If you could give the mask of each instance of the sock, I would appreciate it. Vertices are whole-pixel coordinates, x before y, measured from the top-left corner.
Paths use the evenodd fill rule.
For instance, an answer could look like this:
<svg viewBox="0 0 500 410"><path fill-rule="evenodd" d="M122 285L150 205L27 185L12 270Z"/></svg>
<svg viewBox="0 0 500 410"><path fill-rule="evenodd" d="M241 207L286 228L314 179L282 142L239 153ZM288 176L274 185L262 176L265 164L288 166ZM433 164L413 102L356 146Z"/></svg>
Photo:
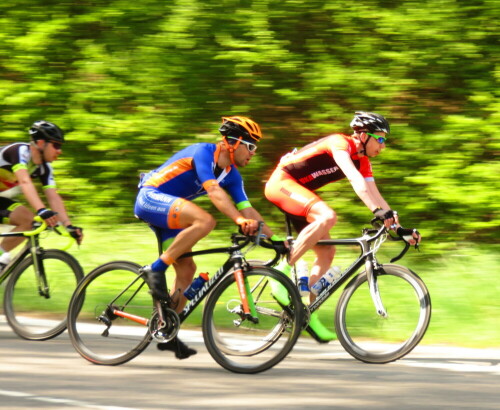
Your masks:
<svg viewBox="0 0 500 410"><path fill-rule="evenodd" d="M169 265L164 262L161 258L158 258L156 261L151 264L151 269L156 272L165 272Z"/></svg>

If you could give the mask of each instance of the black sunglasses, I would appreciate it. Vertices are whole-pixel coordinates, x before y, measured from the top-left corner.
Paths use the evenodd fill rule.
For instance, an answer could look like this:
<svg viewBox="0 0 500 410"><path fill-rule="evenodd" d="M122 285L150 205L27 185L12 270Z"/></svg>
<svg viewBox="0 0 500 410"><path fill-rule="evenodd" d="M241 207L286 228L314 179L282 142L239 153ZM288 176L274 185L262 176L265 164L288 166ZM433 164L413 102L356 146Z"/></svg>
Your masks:
<svg viewBox="0 0 500 410"><path fill-rule="evenodd" d="M62 148L62 144L58 142L56 142L50 141L50 142L56 150L60 150Z"/></svg>

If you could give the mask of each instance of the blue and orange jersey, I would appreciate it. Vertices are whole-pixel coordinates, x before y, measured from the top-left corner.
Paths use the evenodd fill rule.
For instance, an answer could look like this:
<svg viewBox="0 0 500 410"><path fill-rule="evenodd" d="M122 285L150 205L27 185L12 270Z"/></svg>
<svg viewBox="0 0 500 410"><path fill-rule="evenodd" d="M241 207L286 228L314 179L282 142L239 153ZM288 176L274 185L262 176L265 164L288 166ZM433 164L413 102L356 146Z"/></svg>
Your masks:
<svg viewBox="0 0 500 410"><path fill-rule="evenodd" d="M158 168L143 176L139 187L153 187L164 193L191 200L207 193L207 188L212 185L217 184L226 190L236 204L247 202L248 198L245 192L242 177L234 165L222 169L217 166L217 162L220 152L220 145L208 143L200 143L189 146L178 152Z"/></svg>
<svg viewBox="0 0 500 410"><path fill-rule="evenodd" d="M314 191L327 184L345 178L345 174L336 163L333 157L334 150L342 150L348 152L355 166L366 179L373 179L372 167L368 157L364 156L360 158L357 155L355 144L351 137L341 134L335 134L323 138L307 145L294 153L290 153L282 157L278 168L289 174L293 178L301 185L310 190Z"/></svg>

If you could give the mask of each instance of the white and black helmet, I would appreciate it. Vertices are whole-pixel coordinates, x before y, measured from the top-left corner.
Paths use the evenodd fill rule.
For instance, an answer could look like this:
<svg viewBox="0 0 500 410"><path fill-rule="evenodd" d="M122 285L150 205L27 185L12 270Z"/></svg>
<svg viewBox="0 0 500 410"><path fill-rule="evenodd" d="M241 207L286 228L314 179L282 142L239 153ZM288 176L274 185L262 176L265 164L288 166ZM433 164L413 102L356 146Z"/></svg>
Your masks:
<svg viewBox="0 0 500 410"><path fill-rule="evenodd" d="M34 122L29 130L30 135L32 140L36 141L40 139L47 141L55 142L60 143L64 143L64 133L56 124L43 120L38 121Z"/></svg>
<svg viewBox="0 0 500 410"><path fill-rule="evenodd" d="M390 126L388 121L381 115L375 113L367 112L355 112L355 115L353 119L350 124L351 128L355 131L366 131L374 133L375 132L383 132L387 134L390 133Z"/></svg>

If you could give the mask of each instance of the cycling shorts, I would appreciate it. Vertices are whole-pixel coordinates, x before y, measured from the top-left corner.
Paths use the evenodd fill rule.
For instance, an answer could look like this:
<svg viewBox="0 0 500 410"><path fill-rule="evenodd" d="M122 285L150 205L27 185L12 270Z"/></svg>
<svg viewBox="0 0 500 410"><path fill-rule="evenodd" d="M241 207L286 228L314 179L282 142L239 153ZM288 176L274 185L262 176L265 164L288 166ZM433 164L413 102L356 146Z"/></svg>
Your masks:
<svg viewBox="0 0 500 410"><path fill-rule="evenodd" d="M10 224L10 215L13 210L20 206L21 206L21 204L9 198L4 197L0 197L0 223L5 224Z"/></svg>
<svg viewBox="0 0 500 410"><path fill-rule="evenodd" d="M146 222L152 226L158 228L161 235L162 242L168 239L173 238L179 234L182 230L179 223L180 214L184 206L190 202L182 198L163 193L154 188L144 187L140 189L137 197L134 210L136 217Z"/></svg>
<svg viewBox="0 0 500 410"><path fill-rule="evenodd" d="M267 199L287 214L306 218L312 206L318 202L322 201L320 197L300 184L292 177L284 171L278 169L274 171L266 185L265 190L265 195Z"/></svg>

